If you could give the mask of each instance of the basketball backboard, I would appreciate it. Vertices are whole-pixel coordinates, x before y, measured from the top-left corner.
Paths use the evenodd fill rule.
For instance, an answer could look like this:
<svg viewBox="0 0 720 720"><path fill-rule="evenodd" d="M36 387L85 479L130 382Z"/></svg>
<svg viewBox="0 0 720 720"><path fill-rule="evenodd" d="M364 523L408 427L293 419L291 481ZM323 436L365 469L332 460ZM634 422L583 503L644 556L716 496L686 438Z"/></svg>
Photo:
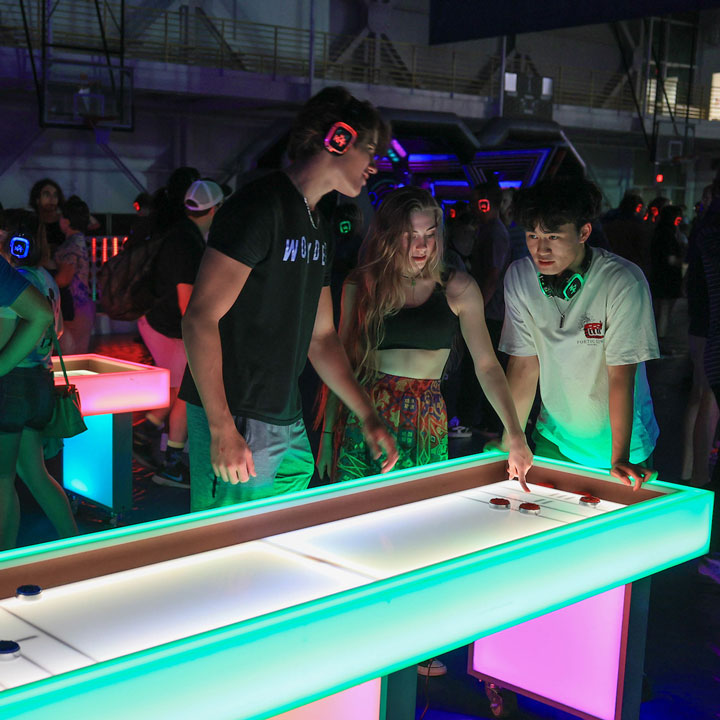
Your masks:
<svg viewBox="0 0 720 720"><path fill-rule="evenodd" d="M45 64L43 83L43 99L40 123L45 127L85 128L127 130L133 130L133 78L132 69L115 65L69 60L48 60Z"/></svg>

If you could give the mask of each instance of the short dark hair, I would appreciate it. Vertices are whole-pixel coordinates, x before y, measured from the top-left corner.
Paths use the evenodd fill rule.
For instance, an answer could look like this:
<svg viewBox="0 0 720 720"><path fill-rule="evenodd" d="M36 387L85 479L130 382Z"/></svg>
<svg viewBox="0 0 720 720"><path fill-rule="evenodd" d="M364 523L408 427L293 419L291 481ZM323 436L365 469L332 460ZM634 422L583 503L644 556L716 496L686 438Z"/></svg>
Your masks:
<svg viewBox="0 0 720 720"><path fill-rule="evenodd" d="M44 178L34 183L31 189L29 197L29 205L35 212L38 208L38 201L43 187L50 185L56 189L58 193L58 203L60 208L64 203L64 196L61 188L57 182L50 178Z"/></svg>
<svg viewBox="0 0 720 720"><path fill-rule="evenodd" d="M335 86L325 88L310 99L300 110L291 129L288 147L288 155L292 161L309 157L323 151L325 135L336 122L345 122L358 132L358 141L368 140L377 132L378 139L377 154L384 154L390 141L390 129L377 110L370 102L357 100L345 87Z"/></svg>
<svg viewBox="0 0 720 720"><path fill-rule="evenodd" d="M554 178L544 180L533 186L518 190L513 201L513 217L520 226L531 231L539 226L545 231L556 231L561 226L571 222L578 231L584 225L596 219L600 211L602 196L596 185L585 178Z"/></svg>
<svg viewBox="0 0 720 720"><path fill-rule="evenodd" d="M35 213L22 209L8 209L4 211L0 228L7 232L7 237L3 239L2 248L9 254L9 245L12 238L18 235L27 239L31 243L28 255L24 258L12 257L12 264L19 267L34 267L40 264L43 254L42 242L38 242L38 219Z"/></svg>
<svg viewBox="0 0 720 720"><path fill-rule="evenodd" d="M86 235L90 221L90 214L88 206L82 199L75 195L73 195L65 202L62 208L62 216L67 219L72 229L76 230Z"/></svg>
<svg viewBox="0 0 720 720"><path fill-rule="evenodd" d="M659 214L662 209L666 206L670 204L670 199L664 196L657 196L648 204L648 208L656 208Z"/></svg>
<svg viewBox="0 0 720 720"><path fill-rule="evenodd" d="M658 222L658 227L661 226L665 227L670 226L674 226L675 222L678 217L683 218L683 211L682 207L677 205L667 204L660 211Z"/></svg>
<svg viewBox="0 0 720 720"><path fill-rule="evenodd" d="M639 194L631 193L626 193L621 201L618 209L621 215L626 216L632 216L636 213L638 206L644 206L644 200Z"/></svg>

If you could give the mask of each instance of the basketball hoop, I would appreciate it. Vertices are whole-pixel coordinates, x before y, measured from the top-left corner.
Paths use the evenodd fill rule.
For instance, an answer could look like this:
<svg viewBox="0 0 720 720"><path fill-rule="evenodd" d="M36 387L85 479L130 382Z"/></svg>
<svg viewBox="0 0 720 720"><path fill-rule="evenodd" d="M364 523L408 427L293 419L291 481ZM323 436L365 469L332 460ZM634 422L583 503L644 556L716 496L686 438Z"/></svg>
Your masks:
<svg viewBox="0 0 720 720"><path fill-rule="evenodd" d="M82 120L85 126L94 131L97 144L107 144L109 140L110 132L112 128L109 126L104 126L105 123L111 124L118 117L111 115L101 115L78 113L79 118Z"/></svg>

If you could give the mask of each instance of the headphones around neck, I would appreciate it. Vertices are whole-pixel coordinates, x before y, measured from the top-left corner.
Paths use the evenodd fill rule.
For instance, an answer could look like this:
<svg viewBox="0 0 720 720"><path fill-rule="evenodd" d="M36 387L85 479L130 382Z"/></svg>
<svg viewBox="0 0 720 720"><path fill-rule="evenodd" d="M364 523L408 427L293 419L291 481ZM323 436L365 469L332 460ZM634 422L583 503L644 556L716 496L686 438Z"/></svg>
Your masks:
<svg viewBox="0 0 720 720"><path fill-rule="evenodd" d="M11 238L8 245L10 254L14 257L19 259L23 259L27 258L30 252L31 246L30 240L26 237L18 233Z"/></svg>
<svg viewBox="0 0 720 720"><path fill-rule="evenodd" d="M355 129L346 123L342 122L336 122L330 128L324 139L324 145L327 151L331 153L341 155L346 153L353 144L357 138L358 133Z"/></svg>
<svg viewBox="0 0 720 720"><path fill-rule="evenodd" d="M537 273L539 284L544 295L550 298L555 297L561 298L569 301L579 293L584 285L585 281L585 276L590 266L592 257L592 251L590 245L585 245L585 256L578 272L573 272L566 270L557 275L545 275Z"/></svg>

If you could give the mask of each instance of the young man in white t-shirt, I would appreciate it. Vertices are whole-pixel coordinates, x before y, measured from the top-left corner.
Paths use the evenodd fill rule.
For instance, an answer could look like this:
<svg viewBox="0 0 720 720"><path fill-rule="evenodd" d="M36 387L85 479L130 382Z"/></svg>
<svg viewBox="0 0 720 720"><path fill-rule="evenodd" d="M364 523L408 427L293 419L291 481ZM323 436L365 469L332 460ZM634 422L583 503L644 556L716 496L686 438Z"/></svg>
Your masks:
<svg viewBox="0 0 720 720"><path fill-rule="evenodd" d="M608 469L612 475L637 489L654 475L648 466L658 433L643 361L659 357L650 293L644 275L636 265L602 249L586 245L601 201L596 185L585 179L552 179L518 192L514 202L514 217L525 230L530 255L511 264L505 276L505 319L499 348L510 355L507 376L521 425L526 423L540 382L541 407L534 434L537 455Z"/></svg>

